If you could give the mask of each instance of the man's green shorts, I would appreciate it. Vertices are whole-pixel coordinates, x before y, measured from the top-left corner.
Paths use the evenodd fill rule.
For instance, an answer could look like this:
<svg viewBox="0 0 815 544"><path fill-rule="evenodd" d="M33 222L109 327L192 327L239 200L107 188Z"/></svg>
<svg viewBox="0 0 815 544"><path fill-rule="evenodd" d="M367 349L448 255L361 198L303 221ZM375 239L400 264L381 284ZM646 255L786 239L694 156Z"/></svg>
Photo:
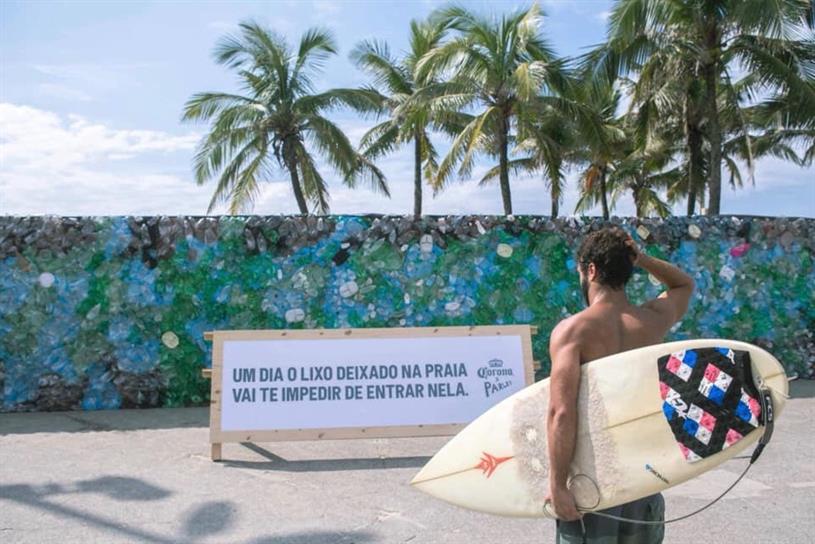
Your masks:
<svg viewBox="0 0 815 544"><path fill-rule="evenodd" d="M662 542L664 535L664 524L642 525L619 521L586 513L583 517L583 525L580 521L570 522L557 521L556 543L561 544L657 544ZM611 515L645 521L664 521L664 500L661 493L603 511Z"/></svg>

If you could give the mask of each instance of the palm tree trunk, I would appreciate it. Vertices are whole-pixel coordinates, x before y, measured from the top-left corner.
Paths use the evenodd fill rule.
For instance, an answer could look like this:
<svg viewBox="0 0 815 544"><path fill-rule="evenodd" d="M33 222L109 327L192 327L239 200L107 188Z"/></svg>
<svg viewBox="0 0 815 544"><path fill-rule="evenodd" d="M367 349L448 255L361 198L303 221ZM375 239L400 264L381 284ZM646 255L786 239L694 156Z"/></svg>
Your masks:
<svg viewBox="0 0 815 544"><path fill-rule="evenodd" d="M297 170L297 163L292 159L287 159L286 164L290 174L293 191L301 214L306 215L308 214L308 210L301 186Z"/></svg>
<svg viewBox="0 0 815 544"><path fill-rule="evenodd" d="M707 215L720 215L721 191L722 137L718 110L717 97L719 56L717 52L719 45L718 29L714 21L709 26L706 37L707 54L711 57L703 66L703 74L705 83L706 101L708 108L708 137L710 145L709 165L709 174L710 198Z"/></svg>
<svg viewBox="0 0 815 544"><path fill-rule="evenodd" d="M417 130L414 136L414 216L417 220L421 217L422 203L422 172L421 168L422 152L421 154L422 146L421 133Z"/></svg>
<svg viewBox="0 0 815 544"><path fill-rule="evenodd" d="M512 209L508 170L508 138L509 126L507 114L502 113L499 122L499 155L500 185L505 215L512 215Z"/></svg>
<svg viewBox="0 0 815 544"><path fill-rule="evenodd" d="M559 211L559 196L552 190L551 199L551 218L557 218Z"/></svg>
<svg viewBox="0 0 815 544"><path fill-rule="evenodd" d="M641 192L643 187L645 183L639 175L636 175L634 184L631 187L633 199L634 199L636 215L637 218L643 217L645 208Z"/></svg>
<svg viewBox="0 0 815 544"><path fill-rule="evenodd" d="M609 211L606 190L606 169L604 166L600 168L600 181L601 199L603 215L603 218L607 220L609 219Z"/></svg>
<svg viewBox="0 0 815 544"><path fill-rule="evenodd" d="M685 97L685 121L684 126L686 142L688 187L687 188L687 216L695 215L695 207L698 197L697 192L701 182L703 157L702 152L702 135L699 116L699 106L695 95L688 86ZM690 84L695 85L695 81Z"/></svg>
<svg viewBox="0 0 815 544"><path fill-rule="evenodd" d="M688 190L687 215L691 216L695 214L695 205L700 196L698 193L702 183L702 165L703 161L702 140L702 135L700 127L694 123L689 122L687 128L688 178Z"/></svg>

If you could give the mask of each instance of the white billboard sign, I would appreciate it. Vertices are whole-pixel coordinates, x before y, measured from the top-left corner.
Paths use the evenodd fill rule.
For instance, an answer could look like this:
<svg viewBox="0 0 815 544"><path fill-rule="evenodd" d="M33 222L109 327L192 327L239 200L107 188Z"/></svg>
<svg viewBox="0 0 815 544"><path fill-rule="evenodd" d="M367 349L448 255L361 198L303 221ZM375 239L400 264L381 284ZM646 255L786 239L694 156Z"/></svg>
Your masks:
<svg viewBox="0 0 815 544"><path fill-rule="evenodd" d="M213 409L212 442L255 441L307 438L336 438L452 434L497 403L532 383L530 326L509 326L412 328L406 329L359 329L307 331L219 331L214 333L213 388ZM400 428L403 432L395 434L392 428Z"/></svg>

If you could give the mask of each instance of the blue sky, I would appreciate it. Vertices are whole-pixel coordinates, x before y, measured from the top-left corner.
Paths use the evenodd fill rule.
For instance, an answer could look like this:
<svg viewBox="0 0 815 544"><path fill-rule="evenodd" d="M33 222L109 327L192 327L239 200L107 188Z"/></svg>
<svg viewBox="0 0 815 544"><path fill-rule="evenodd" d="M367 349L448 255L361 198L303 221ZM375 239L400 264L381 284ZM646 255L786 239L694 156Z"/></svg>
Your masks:
<svg viewBox="0 0 815 544"><path fill-rule="evenodd" d="M237 29L237 23L251 17L295 42L304 30L315 25L332 29L341 52L328 63L317 88L356 86L368 81L348 60L348 53L360 39L373 38L387 41L395 53L406 48L409 20L424 17L442 1L261 1L60 2L3 0L0 4L0 214L116 215L121 214L205 214L213 184L198 187L191 179L191 157L207 126L182 124L179 120L184 102L199 91L237 91L232 73L212 60L211 53L218 38ZM815 217L815 174L775 159L758 163L755 187L723 191L722 213ZM603 40L609 0L542 1L545 14L543 33L560 55L575 55ZM412 209L412 161L410 149L405 149L380 162L391 186L391 200L364 189L347 190L327 167L322 170L330 188L332 213L410 213ZM502 213L499 186L479 187L474 180L462 180L433 199L426 192L425 214ZM548 214L551 205L542 179L532 177L512 180L514 211L519 214ZM297 209L286 174L268 180L252 211L261 214L294 213ZM331 115L355 141L373 124L346 111ZM519 2L478 1L467 4L494 14L526 5ZM570 173L562 213L571 214L577 198L576 173ZM619 215L633 215L631 196L622 197L615 212ZM492 164L483 161L473 173L474 179Z"/></svg>

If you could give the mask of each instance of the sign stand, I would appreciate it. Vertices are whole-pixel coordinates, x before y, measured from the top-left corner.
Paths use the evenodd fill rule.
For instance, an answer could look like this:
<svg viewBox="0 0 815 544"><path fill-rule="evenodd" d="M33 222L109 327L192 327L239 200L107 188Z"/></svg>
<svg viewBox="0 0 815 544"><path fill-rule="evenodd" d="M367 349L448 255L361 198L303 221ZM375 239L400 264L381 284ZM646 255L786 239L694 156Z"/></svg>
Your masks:
<svg viewBox="0 0 815 544"><path fill-rule="evenodd" d="M496 326L472 326L385 328L295 330L243 330L206 332L203 339L213 342L212 369L202 369L203 376L211 379L210 422L211 459L219 462L222 458L222 444L228 442L248 442L424 436L453 436L479 414L510 394L534 382L534 365L530 338L538 332L537 326L523 325L501 325ZM234 403L238 398L231 389L243 384L234 384L232 379L242 373L257 377L253 369L235 368L235 361L253 360L243 353L263 354L262 359L280 357L282 351L280 341L315 340L334 340L326 345L328 357L336 357L343 340L391 339L396 349L403 345L401 351L392 353L394 357L405 356L404 342L418 341L417 348L427 348L431 345L421 339L436 338L443 342L457 342L466 347L467 337L494 337L492 341L505 346L508 339L495 339L495 337L518 337L521 346L511 342L522 360L516 362L516 368L522 372L521 381L512 381L512 390L502 391L490 400L481 400L482 405L473 406L465 421L460 417L454 422L418 424L380 424L368 426L322 426L315 421L314 426L304 424L302 428L247 428L258 424L265 414L292 414L297 409L293 403L265 404L263 413L251 413L246 404ZM499 374L513 374L501 359L492 359L480 369L491 377L480 381L492 385L493 375L496 389L507 387L511 380L500 381ZM254 343L257 349L252 352L244 351L227 361L227 371L234 373L228 376L227 392L225 394L225 346L228 342L232 351L238 346L246 347ZM442 399L446 407L475 402L475 394L470 400L468 392L460 399ZM255 369L270 375L275 366L266 365ZM483 351L480 343L476 348L477 356L486 357L492 351ZM225 405L231 419L227 426L223 426ZM395 415L403 416L407 409L401 404ZM308 387L293 387L295 393L307 391ZM423 405L434 399L422 398L415 400ZM325 415L336 417L336 408ZM235 419L234 413L240 412L243 419ZM360 396L350 402L365 402ZM334 384L333 390L342 391L341 386ZM256 400L257 389L252 392L252 401ZM345 381L343 387L353 388L346 384L355 382ZM468 379L478 381L472 374ZM453 396L447 392L440 397Z"/></svg>

